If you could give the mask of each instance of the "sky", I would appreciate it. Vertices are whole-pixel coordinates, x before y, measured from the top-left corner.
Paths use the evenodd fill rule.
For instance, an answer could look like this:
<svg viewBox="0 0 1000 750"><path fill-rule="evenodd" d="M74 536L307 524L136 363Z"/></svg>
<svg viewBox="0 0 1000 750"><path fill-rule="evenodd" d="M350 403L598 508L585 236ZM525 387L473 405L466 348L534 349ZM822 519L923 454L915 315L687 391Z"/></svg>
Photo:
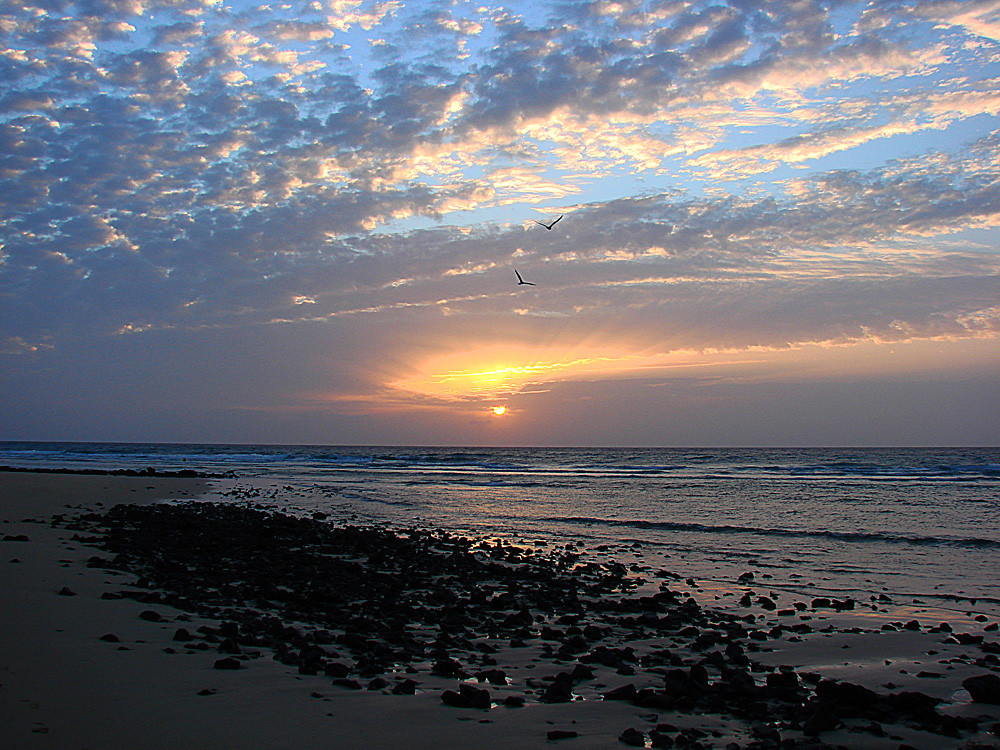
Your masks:
<svg viewBox="0 0 1000 750"><path fill-rule="evenodd" d="M344 0L266 4L208 0L1 0L0 5L0 439L418 445L767 446L1000 445L1000 1L767 2L760 0L469 3Z"/></svg>

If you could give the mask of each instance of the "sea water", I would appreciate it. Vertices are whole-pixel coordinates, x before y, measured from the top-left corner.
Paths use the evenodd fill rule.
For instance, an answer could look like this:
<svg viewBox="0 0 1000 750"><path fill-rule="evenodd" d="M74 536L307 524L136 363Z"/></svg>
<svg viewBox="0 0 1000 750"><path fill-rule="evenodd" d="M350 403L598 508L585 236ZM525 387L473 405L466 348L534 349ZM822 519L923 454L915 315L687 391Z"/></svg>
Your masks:
<svg viewBox="0 0 1000 750"><path fill-rule="evenodd" d="M617 559L642 571L664 571L710 590L731 590L741 574L753 571L758 589L801 597L838 596L866 602L880 596L933 609L1000 615L1000 450L993 448L941 449L525 449L42 443L0 443L0 464L25 467L190 469L235 475L219 485L212 499L251 499L292 512L328 514L331 518L404 527L422 525Z"/></svg>

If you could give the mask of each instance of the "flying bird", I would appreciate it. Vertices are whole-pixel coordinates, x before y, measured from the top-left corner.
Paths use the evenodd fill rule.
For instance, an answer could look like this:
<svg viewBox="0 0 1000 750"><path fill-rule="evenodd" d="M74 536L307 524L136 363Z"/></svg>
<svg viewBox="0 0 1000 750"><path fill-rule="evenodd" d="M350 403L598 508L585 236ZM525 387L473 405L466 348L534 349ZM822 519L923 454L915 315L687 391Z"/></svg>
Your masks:
<svg viewBox="0 0 1000 750"><path fill-rule="evenodd" d="M564 217L561 215L549 224L546 224L537 220L532 220L536 223L542 226L548 230L551 230L556 223Z"/></svg>
<svg viewBox="0 0 1000 750"><path fill-rule="evenodd" d="M524 281L518 271L515 269L515 274L518 280L518 285L536 285L532 282L528 282Z"/></svg>

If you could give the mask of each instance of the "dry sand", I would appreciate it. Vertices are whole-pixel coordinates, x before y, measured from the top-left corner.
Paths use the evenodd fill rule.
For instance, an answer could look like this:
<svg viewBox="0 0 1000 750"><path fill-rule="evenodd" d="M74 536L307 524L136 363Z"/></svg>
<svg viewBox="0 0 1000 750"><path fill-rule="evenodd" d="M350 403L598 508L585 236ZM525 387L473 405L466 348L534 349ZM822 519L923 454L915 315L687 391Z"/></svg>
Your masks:
<svg viewBox="0 0 1000 750"><path fill-rule="evenodd" d="M629 726L646 731L657 722L716 730L702 746L724 748L730 741L747 748L754 741L747 723L717 716L659 713L620 701L590 700L558 704L528 703L524 708L458 709L441 705L441 690L456 687L455 681L421 675L421 692L411 697L335 688L327 677L298 674L295 669L268 658L254 659L249 668L229 672L214 669L217 652L184 652L170 638L179 624L192 630L205 623L169 606L156 606L168 622L149 622L138 617L147 606L132 599L107 600L100 597L135 580L131 576L85 565L95 549L73 538L74 530L49 524L53 515L102 511L117 503L145 504L221 491L226 485L206 480L0 472L0 537L27 538L0 542L0 746L7 748L331 748L625 747L617 737ZM1000 718L999 707L970 703L960 679L987 671L971 663L979 653L972 647L944 644L942 634L902 630L882 634L850 612L817 619L818 630L791 641L774 641L754 657L766 664L790 664L881 690L887 681L946 699L943 714ZM886 727L888 738L841 729L821 734L823 744L853 748L898 748L903 742L919 748L998 746L989 722L981 722L981 732L952 740L903 725ZM516 681L546 673L522 651L499 654L500 662ZM548 741L546 732L556 729L576 731L573 739ZM611 674L603 680L609 688L639 679ZM955 628L965 631L984 624L961 621ZM920 671L941 673L939 678L915 677ZM117 635L118 643L99 639L108 632Z"/></svg>

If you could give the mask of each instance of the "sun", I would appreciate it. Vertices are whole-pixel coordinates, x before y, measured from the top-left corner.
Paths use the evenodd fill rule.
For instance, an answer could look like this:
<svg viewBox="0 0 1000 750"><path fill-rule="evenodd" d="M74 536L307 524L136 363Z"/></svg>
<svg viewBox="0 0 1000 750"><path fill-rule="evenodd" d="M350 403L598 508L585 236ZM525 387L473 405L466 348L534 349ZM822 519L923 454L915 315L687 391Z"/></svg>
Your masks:
<svg viewBox="0 0 1000 750"><path fill-rule="evenodd" d="M492 411L495 416L501 416L505 415L507 411L507 407L503 405L497 405L492 407Z"/></svg>

